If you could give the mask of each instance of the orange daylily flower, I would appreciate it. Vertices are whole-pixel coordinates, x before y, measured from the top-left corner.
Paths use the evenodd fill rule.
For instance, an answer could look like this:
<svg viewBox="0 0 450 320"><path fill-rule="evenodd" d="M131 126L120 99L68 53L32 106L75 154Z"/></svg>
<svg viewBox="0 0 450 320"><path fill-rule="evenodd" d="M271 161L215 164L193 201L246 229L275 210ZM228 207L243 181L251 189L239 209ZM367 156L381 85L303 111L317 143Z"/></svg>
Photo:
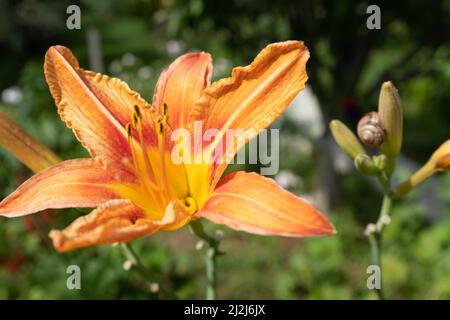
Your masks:
<svg viewBox="0 0 450 320"><path fill-rule="evenodd" d="M209 54L202 52L185 54L174 61L161 75L156 87L152 106L120 80L82 69L68 48L53 45L48 51L45 60L45 76L61 117L93 158L65 161L37 173L0 203L0 216L15 217L29 214L49 208L94 207L92 212L79 218L62 231L53 230L50 234L56 249L61 252L92 245L128 241L163 230L176 230L194 219L203 218L237 229L257 234L299 237L334 234L335 229L319 211L305 201L278 186L274 181L255 173L235 172L221 178L228 163L220 161L176 164L171 159L171 151L176 144L169 138L174 129L183 128L191 131L194 121L201 121L204 130L216 128L220 131L213 140L205 144L200 156L193 151L194 157L214 158L211 146L216 146L227 129L255 129L255 135L265 129L284 111L295 96L302 90L307 79L306 66L309 52L302 42L289 41L268 45L249 66L234 68L231 77L210 84L212 62ZM228 159L252 137L248 136L225 151Z"/></svg>

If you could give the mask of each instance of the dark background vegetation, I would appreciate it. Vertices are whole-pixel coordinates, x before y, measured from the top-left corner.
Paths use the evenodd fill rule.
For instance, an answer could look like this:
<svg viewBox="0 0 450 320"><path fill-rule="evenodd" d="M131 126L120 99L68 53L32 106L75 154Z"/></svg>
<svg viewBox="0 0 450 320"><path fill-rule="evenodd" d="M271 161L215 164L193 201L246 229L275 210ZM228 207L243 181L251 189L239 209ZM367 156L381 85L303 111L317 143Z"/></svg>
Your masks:
<svg viewBox="0 0 450 320"><path fill-rule="evenodd" d="M358 1L189 0L71 1L0 0L0 110L7 113L64 159L88 156L60 120L44 79L42 67L45 52L50 45L61 44L71 48L84 68L94 68L124 80L149 101L158 75L175 57L187 51L202 50L210 52L215 60L215 78L228 76L232 66L248 64L267 43L293 39L303 40L310 49L311 58L308 64L309 84L317 97L322 115L317 124L326 127L330 119L339 118L353 128L361 115L376 109L379 89L383 81L392 80L398 88L404 104L405 124L403 162L413 166L422 164L438 145L450 137L450 1L378 1L381 11L381 30L368 30L366 8L372 2ZM381 195L371 182L352 170L338 170L332 144L326 131L319 137L310 136L300 124L286 118L281 124L281 169L297 179L291 186L293 192L313 198L335 224L339 232L336 236L317 239L264 238L226 230L222 248L226 253L219 261L219 298L251 298L322 299L374 298L375 294L366 288L366 269L370 262L370 248L363 234L365 225L376 218ZM0 219L0 298L89 298L150 298L148 285L137 275L122 268L124 259L119 247L107 246L86 249L63 255L56 254L47 241L47 228L62 228L81 213L73 209L19 219ZM395 204L392 223L386 230L384 245L385 293L390 298L450 298L450 174L435 178L429 187L422 187ZM195 248L196 240L186 228L176 233L165 233L136 241L134 245L143 261L156 276L161 277L161 286L176 293L181 298L202 298L205 283L203 257ZM0 197L6 196L31 174L28 170L4 150L0 150ZM82 272L82 290L69 291L66 287L66 267L72 264L80 265ZM82 14L82 30L68 30L66 9L69 4L79 4ZM101 64L89 59L88 38L100 45ZM412 169L401 167L398 179L408 176Z"/></svg>

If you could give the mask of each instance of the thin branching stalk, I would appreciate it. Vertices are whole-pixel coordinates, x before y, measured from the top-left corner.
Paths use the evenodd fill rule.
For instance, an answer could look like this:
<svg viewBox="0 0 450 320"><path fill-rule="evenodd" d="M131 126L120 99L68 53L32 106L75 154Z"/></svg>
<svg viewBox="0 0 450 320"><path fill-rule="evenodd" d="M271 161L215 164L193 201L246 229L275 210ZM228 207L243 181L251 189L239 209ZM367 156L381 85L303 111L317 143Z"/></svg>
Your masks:
<svg viewBox="0 0 450 320"><path fill-rule="evenodd" d="M379 266L380 272L380 287L377 292L379 299L383 300L385 299L383 287L383 277L382 260L381 256L382 252L382 247L381 245L383 228L386 224L386 219L390 219L390 213L392 205L392 198L390 194L385 194L382 204L379 216L377 221L375 225L376 230L368 235L371 246L372 254L375 265Z"/></svg>
<svg viewBox="0 0 450 320"><path fill-rule="evenodd" d="M389 178L383 175L378 178L384 190L384 195L380 211L378 218L376 222L373 226L372 230L368 230L367 234L371 247L373 263L378 266L380 271L380 288L375 289L380 300L384 300L385 299L383 283L382 253L382 233L385 225L389 224L392 205L392 193L389 186L390 185Z"/></svg>
<svg viewBox="0 0 450 320"><path fill-rule="evenodd" d="M217 297L216 291L217 283L217 272L216 267L217 257L221 254L219 250L220 239L217 237L208 235L204 230L203 226L200 220L195 220L190 223L191 229L193 233L208 244L205 255L207 284L206 289L206 300L215 300Z"/></svg>
<svg viewBox="0 0 450 320"><path fill-rule="evenodd" d="M134 250L129 243L121 243L120 245L123 252L127 260L131 262L131 268L137 272L147 283L150 286L156 284L160 285L160 281L157 280L152 274L150 270L143 265L138 255ZM165 286L161 285L157 291L158 292L151 292L154 298L159 298L159 293L161 293L165 296L170 299L177 299L176 295L173 292L166 290Z"/></svg>
<svg viewBox="0 0 450 320"><path fill-rule="evenodd" d="M383 284L383 276L381 264L382 263L381 258L381 239L380 234L376 233L375 234L371 234L368 236L371 246L372 254L372 258L375 264L375 265L379 266L380 270L380 288L376 290L378 297L381 301L385 299L384 295Z"/></svg>

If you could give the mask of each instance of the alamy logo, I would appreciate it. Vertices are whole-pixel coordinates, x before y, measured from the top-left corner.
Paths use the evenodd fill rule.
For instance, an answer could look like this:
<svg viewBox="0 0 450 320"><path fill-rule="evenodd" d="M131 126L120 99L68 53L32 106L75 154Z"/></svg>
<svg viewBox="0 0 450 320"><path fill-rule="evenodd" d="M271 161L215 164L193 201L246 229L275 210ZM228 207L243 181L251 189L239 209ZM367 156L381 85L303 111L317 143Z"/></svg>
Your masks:
<svg viewBox="0 0 450 320"><path fill-rule="evenodd" d="M279 129L264 130L260 133L253 129L234 129L220 130L211 128L203 131L202 126L202 121L195 121L193 132L183 128L175 129L170 136L174 146L171 151L171 161L175 164L253 164L259 163L263 165L260 170L261 175L273 175L277 173L279 169ZM248 142L248 149L243 146Z"/></svg>
<svg viewBox="0 0 450 320"><path fill-rule="evenodd" d="M66 285L67 289L72 290L80 290L81 288L81 271L79 266L77 265L71 265L67 267L66 272L66 273L71 275L67 278Z"/></svg>
<svg viewBox="0 0 450 320"><path fill-rule="evenodd" d="M381 271L379 266L377 265L369 265L367 268L366 273L370 275L367 279L367 288L371 290L380 290L381 288Z"/></svg>
<svg viewBox="0 0 450 320"><path fill-rule="evenodd" d="M367 7L366 12L366 13L371 15L366 19L366 25L369 30L377 29L381 29L381 10L379 6L375 5L371 5Z"/></svg>
<svg viewBox="0 0 450 320"><path fill-rule="evenodd" d="M81 29L81 11L79 6L75 5L71 5L67 7L66 12L69 16L66 21L66 27L70 30L72 30L77 29L77 30Z"/></svg>

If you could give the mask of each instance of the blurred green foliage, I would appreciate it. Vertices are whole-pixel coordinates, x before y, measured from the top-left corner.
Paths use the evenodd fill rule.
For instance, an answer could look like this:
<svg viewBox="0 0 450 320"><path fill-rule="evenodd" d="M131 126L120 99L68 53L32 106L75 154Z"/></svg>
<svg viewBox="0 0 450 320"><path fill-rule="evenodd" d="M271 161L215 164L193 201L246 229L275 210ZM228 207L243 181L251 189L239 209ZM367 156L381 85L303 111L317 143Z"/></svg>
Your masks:
<svg viewBox="0 0 450 320"><path fill-rule="evenodd" d="M215 79L227 76L232 66L247 64L267 43L289 39L303 39L312 53L308 64L309 82L318 97L326 123L332 118L339 118L355 128L355 116L376 108L379 87L384 80L392 80L399 88L405 107L405 129L404 154L422 163L440 143L450 137L450 42L446 30L450 30L450 1L380 2L383 29L371 31L365 27L367 1L300 1L232 0L226 1L182 0L78 1L82 14L82 30L67 30L65 23L67 6L73 1L0 1L0 91L16 86L22 98L15 102L4 98L0 109L7 113L64 159L86 157L87 153L59 119L43 76L42 64L45 51L50 45L62 44L72 49L83 67L89 68L86 33L94 28L100 32L104 72L124 80L151 102L153 87L160 72L176 56L190 50L210 51L215 59ZM226 230L223 249L226 253L219 261L219 298L343 299L352 298L376 298L366 287L366 268L370 263L370 249L363 234L364 226L375 218L380 195L361 175L339 175L334 188L339 198L329 214L340 233L332 237L312 239L263 238ZM122 268L124 259L119 247L107 246L86 249L63 255L57 254L48 244L46 233L49 228L62 228L82 213L75 210L66 210L23 219L0 219L0 298L55 299L150 298L148 285L137 275ZM416 192L395 205L392 224L387 227L384 244L385 290L388 297L403 298L450 299L450 175L442 176L440 198L445 208L439 221L429 221ZM140 239L134 244L143 261L167 289L176 292L180 298L202 298L205 282L202 253L195 250L196 239L186 228L176 233L162 233L150 238ZM315 142L303 134L302 128L291 124L283 127L281 133L281 169L292 171L303 179L293 190L300 195L312 193L318 173L314 149L294 148L286 140ZM0 149L0 196L6 196L31 174L8 153ZM82 272L82 290L66 289L66 267L72 264L80 265ZM349 113L348 100L354 107Z"/></svg>

